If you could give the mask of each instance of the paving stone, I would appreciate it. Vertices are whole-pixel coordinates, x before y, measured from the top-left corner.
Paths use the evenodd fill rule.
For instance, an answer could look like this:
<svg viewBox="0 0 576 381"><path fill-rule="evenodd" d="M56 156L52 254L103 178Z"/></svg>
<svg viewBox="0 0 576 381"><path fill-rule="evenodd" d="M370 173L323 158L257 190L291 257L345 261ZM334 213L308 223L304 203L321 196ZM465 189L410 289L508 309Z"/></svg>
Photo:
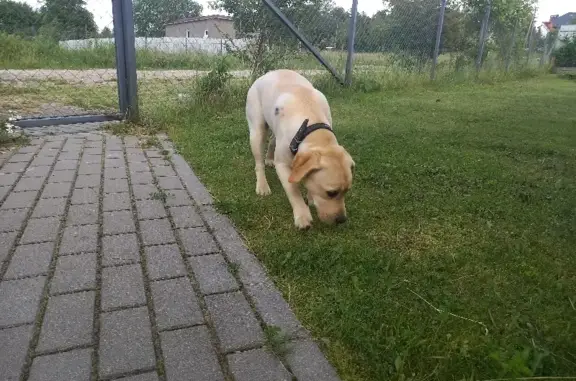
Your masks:
<svg viewBox="0 0 576 381"><path fill-rule="evenodd" d="M104 184L104 192L107 193L112 193L127 192L129 191L128 187L128 183L126 179L116 179L112 180L108 179L105 179Z"/></svg>
<svg viewBox="0 0 576 381"><path fill-rule="evenodd" d="M10 192L11 188L12 187L6 186L0 186L0 200L1 200Z"/></svg>
<svg viewBox="0 0 576 381"><path fill-rule="evenodd" d="M145 185L132 185L134 198L137 200L152 199L154 194L155 194L159 191L157 187L153 185L149 184Z"/></svg>
<svg viewBox="0 0 576 381"><path fill-rule="evenodd" d="M105 160L105 168L123 168L125 167L125 163L123 158L108 158L108 156Z"/></svg>
<svg viewBox="0 0 576 381"><path fill-rule="evenodd" d="M175 171L173 170L171 166L167 166L165 165L163 166L157 166L153 167L153 170L157 177L175 176L177 175Z"/></svg>
<svg viewBox="0 0 576 381"><path fill-rule="evenodd" d="M73 381L89 381L91 378L91 367L92 349L79 349L72 351L37 357L33 361L28 381L59 381L68 380Z"/></svg>
<svg viewBox="0 0 576 381"><path fill-rule="evenodd" d="M277 357L263 349L255 349L249 351L231 354L227 356L229 366L235 381L292 381L292 377Z"/></svg>
<svg viewBox="0 0 576 381"><path fill-rule="evenodd" d="M255 346L263 343L264 339L263 333L255 316L253 311L241 292L234 292L232 293L210 295L205 297L206 304L213 320L218 338L224 351L230 352Z"/></svg>
<svg viewBox="0 0 576 381"><path fill-rule="evenodd" d="M49 183L45 186L41 196L41 198L51 198L68 197L70 193L72 186L72 182L68 182L64 183Z"/></svg>
<svg viewBox="0 0 576 381"><path fill-rule="evenodd" d="M135 232L135 225L132 212L130 211L113 211L111 212L105 212L103 222L104 220L103 230L104 234L117 234Z"/></svg>
<svg viewBox="0 0 576 381"><path fill-rule="evenodd" d="M103 255L102 264L104 266L110 266L124 264L129 264L140 261L139 246L136 234L124 234L108 236L104 236L102 239L102 257Z"/></svg>
<svg viewBox="0 0 576 381"><path fill-rule="evenodd" d="M85 152L81 159L81 165L95 164L101 167L102 158L102 154L87 154ZM98 173L102 172L101 171L100 169L97 173Z"/></svg>
<svg viewBox="0 0 576 381"><path fill-rule="evenodd" d="M170 207L176 206L180 206L193 205L191 198L185 190L171 190L166 192L169 194L166 200L166 205Z"/></svg>
<svg viewBox="0 0 576 381"><path fill-rule="evenodd" d="M96 287L96 277L97 257L96 253L83 254L66 256L60 256L57 260L55 272L51 285L50 290L52 294L69 292L81 290L91 289Z"/></svg>
<svg viewBox="0 0 576 381"><path fill-rule="evenodd" d="M92 340L95 292L89 291L55 296L51 296L48 301L48 305L40 333L37 351L41 352L67 349L72 347L91 344Z"/></svg>
<svg viewBox="0 0 576 381"><path fill-rule="evenodd" d="M201 228L192 228L190 229L178 229L178 233L187 255L200 255L218 252L219 250L211 234Z"/></svg>
<svg viewBox="0 0 576 381"><path fill-rule="evenodd" d="M51 198L47 199L40 199L36 205L32 214L32 218L52 217L64 215L66 206L67 200L66 198Z"/></svg>
<svg viewBox="0 0 576 381"><path fill-rule="evenodd" d="M50 165L46 166L29 166L25 172L23 177L29 178L30 177L39 177L46 178L52 169Z"/></svg>
<svg viewBox="0 0 576 381"><path fill-rule="evenodd" d="M167 166L171 166L171 164L170 160L165 159L165 156L162 155L158 157L150 157L150 162L153 167Z"/></svg>
<svg viewBox="0 0 576 381"><path fill-rule="evenodd" d="M17 247L15 251L9 266L5 275L5 279L12 279L45 274L48 270L53 255L54 243L44 243L40 244L22 245Z"/></svg>
<svg viewBox="0 0 576 381"><path fill-rule="evenodd" d="M11 186L17 182L20 176L18 173L5 173L0 171L0 185L3 186Z"/></svg>
<svg viewBox="0 0 576 381"><path fill-rule="evenodd" d="M126 192L121 193L108 193L104 194L104 202L103 207L105 212L110 212L116 210L123 210L130 209L130 193Z"/></svg>
<svg viewBox="0 0 576 381"><path fill-rule="evenodd" d="M140 264L115 267L108 267L103 269L102 274L102 309L107 310L138 305L146 303L143 278Z"/></svg>
<svg viewBox="0 0 576 381"><path fill-rule="evenodd" d="M202 324L204 320L198 301L188 278L184 277L175 279L157 281L151 283L151 288L157 324L160 330L168 329L180 326Z"/></svg>
<svg viewBox="0 0 576 381"><path fill-rule="evenodd" d="M60 158L59 158L54 167L55 172L56 171L63 170L75 170L80 162L77 160L60 160Z"/></svg>
<svg viewBox="0 0 576 381"><path fill-rule="evenodd" d="M214 255L210 255L195 257L189 257L189 261L200 287L200 291L204 294L210 294L230 291L238 289L238 285L235 279L229 271L228 266L224 258L221 254L216 254Z"/></svg>
<svg viewBox="0 0 576 381"><path fill-rule="evenodd" d="M37 313L46 277L41 276L39 277L22 279L18 280L4 281L0 282L0 327L10 325L29 323L33 323Z"/></svg>
<svg viewBox="0 0 576 381"><path fill-rule="evenodd" d="M83 188L81 189L74 189L71 201L71 204L75 205L80 204L89 204L98 203L99 194L99 190L96 188Z"/></svg>
<svg viewBox="0 0 576 381"><path fill-rule="evenodd" d="M75 188L91 188L100 186L101 178L100 174L82 174L77 177L75 184Z"/></svg>
<svg viewBox="0 0 576 381"><path fill-rule="evenodd" d="M30 164L31 167L51 166L55 163L56 159L56 155L50 155L50 156L39 153L36 157Z"/></svg>
<svg viewBox="0 0 576 381"><path fill-rule="evenodd" d="M97 175L101 173L102 169L102 168L101 164L97 163L81 163L78 169L78 174L81 175Z"/></svg>
<svg viewBox="0 0 576 381"><path fill-rule="evenodd" d="M209 333L205 326L199 326L185 329L163 332L160 333L162 350L165 361L164 361L167 379L171 381L222 381L225 379L221 369L214 349L211 344Z"/></svg>
<svg viewBox="0 0 576 381"><path fill-rule="evenodd" d="M105 377L126 372L155 367L155 356L147 307L141 307L116 311L102 314L99 351L99 371L100 377Z"/></svg>
<svg viewBox="0 0 576 381"><path fill-rule="evenodd" d="M0 233L0 263L4 261L7 257L11 250L13 245L14 245L18 232L14 232Z"/></svg>
<svg viewBox="0 0 576 381"><path fill-rule="evenodd" d="M159 149L149 149L145 150L146 155L150 158L162 158L164 155L163 156Z"/></svg>
<svg viewBox="0 0 576 381"><path fill-rule="evenodd" d="M71 205L69 209L67 220L68 226L77 225L98 224L98 219L99 209L97 204L84 204L80 205Z"/></svg>
<svg viewBox="0 0 576 381"><path fill-rule="evenodd" d="M33 203L37 197L38 191L23 191L25 192L11 193L2 205L1 209L8 209L23 208L30 207Z"/></svg>
<svg viewBox="0 0 576 381"><path fill-rule="evenodd" d="M98 243L98 225L84 225L82 226L70 226L65 228L60 246L60 255L79 253L88 253L97 251Z"/></svg>
<svg viewBox="0 0 576 381"><path fill-rule="evenodd" d="M73 170L62 170L60 171L54 171L51 176L50 176L48 181L49 183L70 182L74 181L74 177L77 171Z"/></svg>
<svg viewBox="0 0 576 381"><path fill-rule="evenodd" d="M21 208L23 209L18 209L0 210L0 232L16 231L21 228L28 214L29 208Z"/></svg>
<svg viewBox="0 0 576 381"><path fill-rule="evenodd" d="M186 269L181 256L180 251L177 245L172 244L170 245L150 246L145 248L146 259L149 277L152 280L186 275Z"/></svg>
<svg viewBox="0 0 576 381"><path fill-rule="evenodd" d="M333 367L327 360L317 345L311 341L301 341L299 342L293 342L288 346L289 351L286 357L287 364L298 381L341 381Z"/></svg>
<svg viewBox="0 0 576 381"><path fill-rule="evenodd" d="M118 381L159 381L159 379L157 373L153 372L149 373L147 373L139 374L134 376L124 377Z"/></svg>
<svg viewBox="0 0 576 381"><path fill-rule="evenodd" d="M169 208L170 213L173 219L176 228L182 228L201 227L205 226L200 216L196 210L193 206L181 206L179 207L173 207Z"/></svg>
<svg viewBox="0 0 576 381"><path fill-rule="evenodd" d="M86 155L100 155L102 152L102 148L100 147L92 147L88 148L85 148L83 154Z"/></svg>
<svg viewBox="0 0 576 381"><path fill-rule="evenodd" d="M131 173L143 172L147 172L151 170L150 169L148 165L149 164L145 162L131 161L129 163L129 169Z"/></svg>
<svg viewBox="0 0 576 381"><path fill-rule="evenodd" d="M152 184L153 182L153 178L151 173L149 172L138 172L136 173L132 173L131 176L131 182L133 185L136 184Z"/></svg>
<svg viewBox="0 0 576 381"><path fill-rule="evenodd" d="M14 189L14 192L31 191L38 191L42 188L45 178L46 177L22 177L19 181Z"/></svg>
<svg viewBox="0 0 576 381"><path fill-rule="evenodd" d="M33 153L16 153L9 159L9 163L24 162L29 162L33 157L34 156Z"/></svg>
<svg viewBox="0 0 576 381"><path fill-rule="evenodd" d="M32 336L33 328L32 324L18 327L5 329L0 330L0 343L2 343L2 349L0 353L0 380L7 381L16 381L20 380L20 372L26 360L29 343Z"/></svg>
<svg viewBox="0 0 576 381"><path fill-rule="evenodd" d="M29 145L25 146L19 148L17 152L22 154L23 153L34 153L39 150L41 146L40 144L32 145L29 142Z"/></svg>
<svg viewBox="0 0 576 381"><path fill-rule="evenodd" d="M105 170L104 175L106 179L126 179L127 177L127 173L125 168L105 168Z"/></svg>
<svg viewBox="0 0 576 381"><path fill-rule="evenodd" d="M165 210L164 205L161 201L157 200L145 200L141 201L136 201L136 208L138 213L138 217L140 220L165 218L167 216Z"/></svg>
<svg viewBox="0 0 576 381"><path fill-rule="evenodd" d="M144 245L154 245L171 243L175 242L175 238L170 224L168 219L158 219L156 220L146 220L140 222L140 228Z"/></svg>
<svg viewBox="0 0 576 381"><path fill-rule="evenodd" d="M2 173L20 173L24 172L29 163L26 162L7 162L2 168Z"/></svg>
<svg viewBox="0 0 576 381"><path fill-rule="evenodd" d="M184 189L184 188L179 178L174 176L169 176L171 177L158 177L158 185L161 189L168 190L175 190L180 189L178 190Z"/></svg>
<svg viewBox="0 0 576 381"><path fill-rule="evenodd" d="M20 241L21 244L55 241L57 237L60 223L60 217L49 217L47 218L30 219Z"/></svg>
<svg viewBox="0 0 576 381"><path fill-rule="evenodd" d="M308 337L307 333L294 314L278 289L269 281L264 283L247 285L245 287L258 313L266 325L279 327L283 333L291 337Z"/></svg>

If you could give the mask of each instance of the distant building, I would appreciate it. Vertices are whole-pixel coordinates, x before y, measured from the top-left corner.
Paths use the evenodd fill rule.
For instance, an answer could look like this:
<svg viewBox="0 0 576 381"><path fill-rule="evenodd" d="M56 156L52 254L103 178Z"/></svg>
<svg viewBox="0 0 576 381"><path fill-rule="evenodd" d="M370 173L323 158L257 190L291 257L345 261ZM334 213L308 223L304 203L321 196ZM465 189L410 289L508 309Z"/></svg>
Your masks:
<svg viewBox="0 0 576 381"><path fill-rule="evenodd" d="M166 25L165 30L165 36L168 37L206 38L214 38L218 39L227 38L236 38L236 33L232 17L221 15L211 15L209 16L203 16L180 19Z"/></svg>
<svg viewBox="0 0 576 381"><path fill-rule="evenodd" d="M570 12L561 16L559 15L554 15L550 16L550 20L548 22L544 22L544 24L549 31L553 31L558 29L564 25L569 25L576 21L576 12Z"/></svg>

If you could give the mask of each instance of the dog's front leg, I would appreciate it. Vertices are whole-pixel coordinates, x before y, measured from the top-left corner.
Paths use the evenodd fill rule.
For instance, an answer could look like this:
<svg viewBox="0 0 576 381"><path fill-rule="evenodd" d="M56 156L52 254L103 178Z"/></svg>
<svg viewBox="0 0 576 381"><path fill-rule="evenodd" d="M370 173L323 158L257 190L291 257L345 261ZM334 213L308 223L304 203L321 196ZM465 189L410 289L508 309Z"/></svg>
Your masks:
<svg viewBox="0 0 576 381"><path fill-rule="evenodd" d="M312 216L308 206L304 200L297 184L290 183L289 180L291 169L288 165L284 164L276 163L275 167L279 178L282 184L293 210L294 220L295 226L300 229L305 229L310 227L312 222Z"/></svg>

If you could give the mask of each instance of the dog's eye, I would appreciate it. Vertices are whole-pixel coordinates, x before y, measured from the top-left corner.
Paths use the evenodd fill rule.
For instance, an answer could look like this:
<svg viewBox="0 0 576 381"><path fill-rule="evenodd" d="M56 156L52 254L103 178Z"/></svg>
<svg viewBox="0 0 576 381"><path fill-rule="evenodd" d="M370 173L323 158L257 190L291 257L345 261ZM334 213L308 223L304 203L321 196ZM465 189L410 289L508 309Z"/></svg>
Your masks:
<svg viewBox="0 0 576 381"><path fill-rule="evenodd" d="M327 194L329 198L335 198L339 193L339 191L328 191Z"/></svg>

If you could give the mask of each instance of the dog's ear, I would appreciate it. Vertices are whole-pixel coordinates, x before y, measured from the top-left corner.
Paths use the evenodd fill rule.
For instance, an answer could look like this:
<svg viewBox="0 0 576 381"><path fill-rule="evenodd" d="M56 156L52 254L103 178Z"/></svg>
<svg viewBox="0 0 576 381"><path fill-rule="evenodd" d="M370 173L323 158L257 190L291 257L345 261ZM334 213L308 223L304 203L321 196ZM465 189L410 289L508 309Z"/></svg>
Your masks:
<svg viewBox="0 0 576 381"><path fill-rule="evenodd" d="M320 154L316 152L298 153L294 159L292 165L292 170L289 179L289 183L297 183L299 182L312 171L315 170L320 169Z"/></svg>

